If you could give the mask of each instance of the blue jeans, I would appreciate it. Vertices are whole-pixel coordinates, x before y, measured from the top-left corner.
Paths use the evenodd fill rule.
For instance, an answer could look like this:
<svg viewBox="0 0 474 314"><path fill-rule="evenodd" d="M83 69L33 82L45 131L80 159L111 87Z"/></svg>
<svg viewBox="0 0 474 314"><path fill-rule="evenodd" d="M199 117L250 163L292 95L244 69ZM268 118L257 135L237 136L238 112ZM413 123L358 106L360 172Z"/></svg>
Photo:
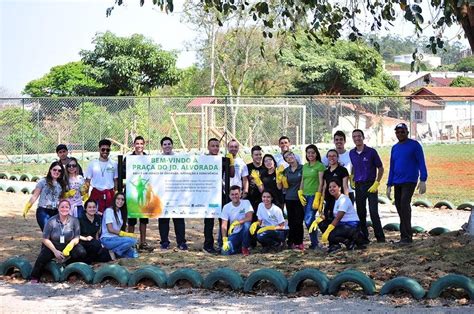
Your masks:
<svg viewBox="0 0 474 314"><path fill-rule="evenodd" d="M312 208L312 204L314 200L315 196L316 195L308 195L310 196L305 196L307 203L304 209L305 213L304 214L304 221L307 228L308 230L311 225L315 219L315 217L316 211ZM317 228L313 233L309 234L310 239L311 243L310 248L314 248L318 246L318 235Z"/></svg>
<svg viewBox="0 0 474 314"><path fill-rule="evenodd" d="M251 222L245 222L241 227L240 231L238 233L234 233L228 237L229 244L231 248L227 251L222 250L222 255L228 255L237 254L241 252L242 247L247 248L249 248L250 244L250 235L249 231L251 224Z"/></svg>
<svg viewBox="0 0 474 314"><path fill-rule="evenodd" d="M82 205L78 205L77 207L76 205L77 214L77 218L79 218L83 216L85 212L84 207Z"/></svg>
<svg viewBox="0 0 474 314"><path fill-rule="evenodd" d="M133 258L137 258L138 254L134 247L138 241L136 239L129 237L112 236L114 237L105 237L100 239L102 243L106 249L111 250L120 257Z"/></svg>
<svg viewBox="0 0 474 314"><path fill-rule="evenodd" d="M41 231L43 231L44 227L49 219L53 216L57 214L58 214L58 210L55 207L54 209L50 208L38 207L36 212L36 216L37 222L40 227Z"/></svg>
<svg viewBox="0 0 474 314"><path fill-rule="evenodd" d="M288 230L269 230L271 231L266 231L261 233L257 233L257 240L261 243L263 247L275 247L285 242L286 237L288 233Z"/></svg>

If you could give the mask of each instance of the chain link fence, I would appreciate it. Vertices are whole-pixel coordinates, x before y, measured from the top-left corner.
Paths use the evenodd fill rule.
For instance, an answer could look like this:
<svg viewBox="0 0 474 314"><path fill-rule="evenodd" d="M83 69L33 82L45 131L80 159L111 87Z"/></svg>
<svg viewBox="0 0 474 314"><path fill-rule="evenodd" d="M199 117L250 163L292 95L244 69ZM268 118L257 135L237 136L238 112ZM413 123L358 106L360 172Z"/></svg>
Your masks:
<svg viewBox="0 0 474 314"><path fill-rule="evenodd" d="M474 97L453 96L449 97L380 97L222 97L201 96L197 97L168 97L46 98L0 99L0 171L25 171L33 165L46 164L56 159L55 148L60 142L67 145L72 155L85 162L90 159L97 158L97 144L100 139L107 138L113 142L113 156L129 152L134 136L141 135L147 139L147 151L153 153L160 152L159 140L164 136L169 136L175 140L175 150L183 152L205 153L208 139L213 137L222 140L222 150L230 139L236 139L241 145L242 154L248 157L252 145L260 145L269 153L276 152L279 137L285 135L289 137L296 150L302 151L307 144L314 143L324 149L332 147L332 134L337 130L344 130L348 137L348 147L352 144L350 137L351 131L356 128L364 130L368 144L375 147L391 146L397 141L393 129L397 123L404 122L410 127L412 137L424 143L473 143L473 111Z"/></svg>

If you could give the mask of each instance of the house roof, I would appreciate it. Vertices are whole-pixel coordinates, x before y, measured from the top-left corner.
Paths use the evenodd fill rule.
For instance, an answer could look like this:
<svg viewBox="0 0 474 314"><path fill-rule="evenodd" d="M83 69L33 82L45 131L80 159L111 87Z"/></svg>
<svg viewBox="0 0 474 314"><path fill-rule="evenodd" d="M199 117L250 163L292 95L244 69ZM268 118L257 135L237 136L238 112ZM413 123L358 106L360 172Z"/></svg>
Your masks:
<svg viewBox="0 0 474 314"><path fill-rule="evenodd" d="M444 107L444 103L440 103L433 101L425 99L413 99L412 102L420 106L431 108L435 107L436 108L440 108Z"/></svg>
<svg viewBox="0 0 474 314"><path fill-rule="evenodd" d="M216 103L217 98L213 97L198 97L196 98L195 98L190 102L187 105L187 107L200 107L206 104Z"/></svg>
<svg viewBox="0 0 474 314"><path fill-rule="evenodd" d="M438 84L442 86L444 86L449 87L449 86L453 80L452 78L447 78L431 77L431 82Z"/></svg>
<svg viewBox="0 0 474 314"><path fill-rule="evenodd" d="M457 101L470 100L474 100L474 87L423 87L411 94L413 96L419 96L430 97L447 101Z"/></svg>

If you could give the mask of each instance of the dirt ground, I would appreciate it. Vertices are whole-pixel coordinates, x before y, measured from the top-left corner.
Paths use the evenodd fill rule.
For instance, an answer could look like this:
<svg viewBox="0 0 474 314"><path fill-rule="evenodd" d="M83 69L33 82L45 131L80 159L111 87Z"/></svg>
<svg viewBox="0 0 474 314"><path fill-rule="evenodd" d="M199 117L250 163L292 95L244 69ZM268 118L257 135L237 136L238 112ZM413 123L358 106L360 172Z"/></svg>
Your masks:
<svg viewBox="0 0 474 314"><path fill-rule="evenodd" d="M185 252L174 249L163 251L157 249L151 253L144 253L136 260L124 259L115 262L132 270L146 264L156 264L169 273L181 267L191 267L199 271L204 276L216 267L231 267L246 276L253 271L261 268L270 267L280 270L288 277L300 269L310 267L318 268L330 277L347 268L357 268L373 278L379 291L384 282L398 276L407 276L416 279L427 290L433 281L448 273L457 273L474 277L474 239L459 231L462 224L467 222L470 212L457 210L413 208L413 225L423 226L427 231L432 228L442 226L453 231L435 238L425 233L415 236L414 244L406 247L397 247L390 244L371 244L367 250L350 252L344 251L329 256L323 252L285 250L279 253L261 254L257 248L249 257L235 256L211 256L201 251L203 236L202 220L186 220L186 235L190 250ZM387 297L366 297L358 290L343 289L337 297L320 295L315 287L307 286L296 296L281 296L269 286L264 286L252 296L235 293L187 289L160 289L143 286L135 289L104 285L91 287L78 283L53 283L34 285L10 276L4 276L0 282L1 312L6 311L5 304L16 304L20 307L14 310L27 311L45 310L93 312L98 311L125 311L133 308L145 311L153 308L168 311L220 311L225 310L248 311L260 310L271 311L350 311L354 305L366 310L385 311L399 308L418 311L436 307L440 311L471 311L467 294L455 289L449 290L437 300L414 301L405 294ZM25 221L21 215L23 205L28 199L28 195L0 192L0 262L14 255L24 256L33 264L39 251L41 234L35 219L34 208ZM383 225L392 222L398 222L398 217L393 206L384 204L380 209ZM160 247L156 220L151 220L148 229L148 243ZM386 232L387 240L398 240L399 232ZM170 239L175 246L173 230L171 222ZM90 308L84 309L84 303L92 302ZM72 301L70 295L76 295ZM40 297L43 302L36 302Z"/></svg>

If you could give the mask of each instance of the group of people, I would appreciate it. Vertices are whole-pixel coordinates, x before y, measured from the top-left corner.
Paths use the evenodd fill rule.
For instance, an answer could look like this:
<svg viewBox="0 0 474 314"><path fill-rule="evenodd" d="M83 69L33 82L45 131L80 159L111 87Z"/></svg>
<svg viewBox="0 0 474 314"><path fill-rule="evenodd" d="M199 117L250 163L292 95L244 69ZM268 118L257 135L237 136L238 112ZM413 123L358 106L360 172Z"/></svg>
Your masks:
<svg viewBox="0 0 474 314"><path fill-rule="evenodd" d="M308 231L311 250L322 250L321 244L328 244L328 253L342 249L343 244L348 250L365 248L370 242L366 224L367 202L375 236L377 242L386 242L378 211L378 189L384 173L384 167L376 150L364 144L364 132L358 128L351 132L355 148L346 151L346 134L341 131L336 131L333 138L335 146L322 157L316 145L312 144L305 148L305 164L290 148L290 139L283 135L279 140L280 153L275 155L265 154L259 145L251 148L251 162L247 164L239 155L239 142L233 139L227 145L228 154L223 159L230 178L229 189L223 189L222 201L223 207L219 218L218 249L214 244L214 218L204 218L204 241L203 250L208 253L229 255L241 253L246 256L260 243L264 251L289 249L304 250L304 225ZM32 280L38 280L43 267L53 258L66 263L75 261L94 262L105 262L121 257L133 258L138 256L138 251L153 251L154 247L145 242L148 218L139 218L139 241L135 238L134 231L137 219L127 218L125 194L117 190L118 176L118 163L109 158L112 143L106 139L99 141L99 159L91 161L84 174L77 160L68 156L67 147L62 144L57 147L58 161L52 163L45 178L40 179L23 212L24 217L39 198L36 214L38 224L43 232L43 246L32 271ZM400 217L401 240L396 244L404 245L412 242L411 219L411 198L418 182L420 195L426 191L427 172L421 145L408 137L408 126L402 122L394 128L399 142L392 147L387 188L387 195L390 199L393 186L396 207ZM178 250L187 250L184 218L173 218ZM169 233L169 218L159 218L160 248L165 250L170 248ZM132 155L144 155L145 139L138 135L134 140ZM165 136L160 142L163 155L173 155L173 140ZM219 155L221 141L212 137L208 142L208 155ZM319 240L318 231L322 233Z"/></svg>

